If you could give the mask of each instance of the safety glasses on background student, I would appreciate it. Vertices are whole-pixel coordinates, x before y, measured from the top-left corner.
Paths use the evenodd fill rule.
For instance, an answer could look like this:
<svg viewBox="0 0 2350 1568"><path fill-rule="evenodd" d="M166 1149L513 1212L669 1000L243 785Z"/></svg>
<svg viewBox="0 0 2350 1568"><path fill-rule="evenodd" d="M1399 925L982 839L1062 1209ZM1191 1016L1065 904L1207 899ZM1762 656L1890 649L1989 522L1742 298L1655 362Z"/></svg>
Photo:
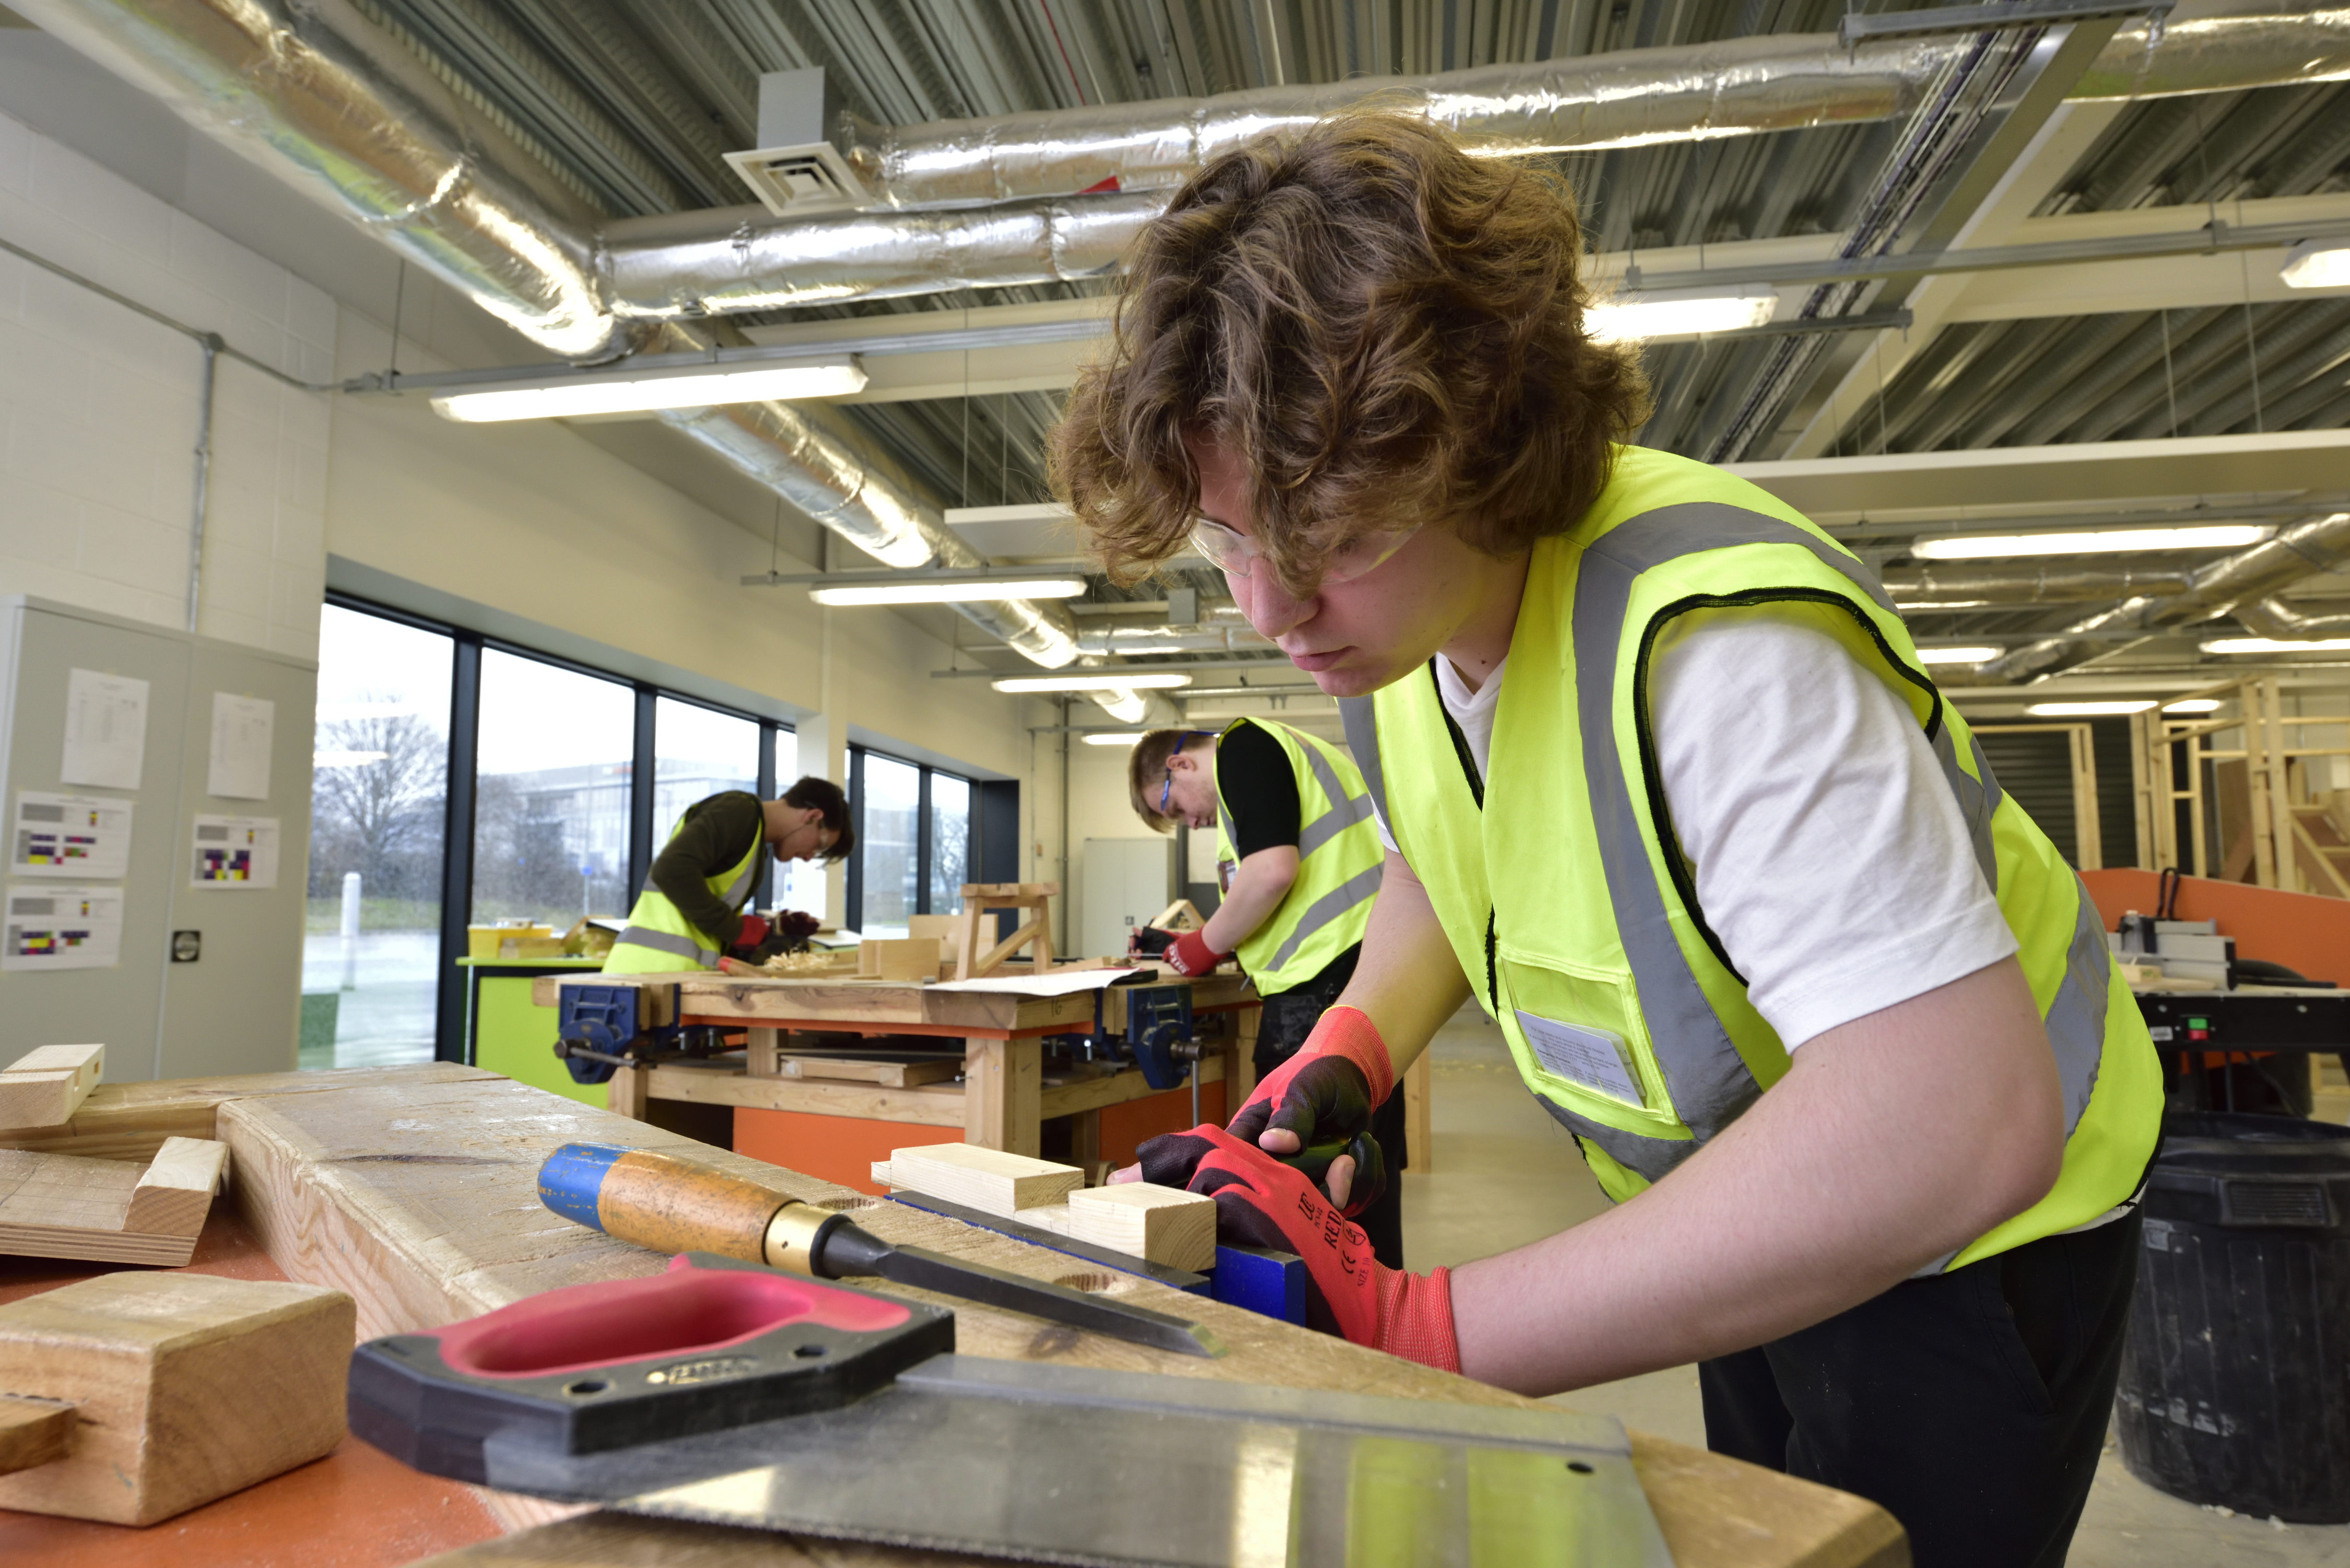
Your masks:
<svg viewBox="0 0 2350 1568"><path fill-rule="evenodd" d="M1401 549L1419 531L1417 524L1409 528L1367 534L1338 551L1327 561L1318 577L1321 586L1347 583L1368 574ZM1254 540L1205 516L1194 518L1189 538L1201 556L1230 576L1244 578L1252 576L1253 563L1263 557Z"/></svg>
<svg viewBox="0 0 2350 1568"><path fill-rule="evenodd" d="M1183 732L1169 757L1158 812L1160 816L1168 815L1171 792L1172 772L1171 764L1174 756L1180 753L1184 745L1190 738L1212 736L1215 732L1203 731L1188 731Z"/></svg>

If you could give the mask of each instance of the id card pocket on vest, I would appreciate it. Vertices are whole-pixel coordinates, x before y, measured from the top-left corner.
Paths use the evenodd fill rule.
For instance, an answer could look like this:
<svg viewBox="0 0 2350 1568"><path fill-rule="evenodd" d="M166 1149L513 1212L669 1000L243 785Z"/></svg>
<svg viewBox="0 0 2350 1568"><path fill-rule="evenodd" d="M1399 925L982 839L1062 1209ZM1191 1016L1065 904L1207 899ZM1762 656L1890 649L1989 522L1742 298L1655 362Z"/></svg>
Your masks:
<svg viewBox="0 0 2350 1568"><path fill-rule="evenodd" d="M1645 1106L1645 1098L1635 1075L1629 1054L1622 1036L1611 1031L1544 1018L1518 1008L1514 1012L1527 1046L1544 1069L1555 1075L1635 1106Z"/></svg>

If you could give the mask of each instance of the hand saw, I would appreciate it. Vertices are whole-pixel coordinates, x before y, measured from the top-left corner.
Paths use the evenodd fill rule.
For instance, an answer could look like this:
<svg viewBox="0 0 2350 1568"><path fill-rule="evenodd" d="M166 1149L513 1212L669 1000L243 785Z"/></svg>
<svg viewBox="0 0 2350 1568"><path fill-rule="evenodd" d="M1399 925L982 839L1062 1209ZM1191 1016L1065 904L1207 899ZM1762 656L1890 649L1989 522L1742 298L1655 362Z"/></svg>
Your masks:
<svg viewBox="0 0 2350 1568"><path fill-rule="evenodd" d="M1671 1560L1632 1466L1624 1429L1615 1420L1557 1410L1482 1407L957 1355L951 1313L712 1255L686 1254L663 1276L558 1289L444 1329L375 1340L355 1353L348 1388L352 1431L420 1469L493 1487L641 1513L1026 1561L1123 1568L1390 1563L1477 1567L1670 1568Z"/></svg>

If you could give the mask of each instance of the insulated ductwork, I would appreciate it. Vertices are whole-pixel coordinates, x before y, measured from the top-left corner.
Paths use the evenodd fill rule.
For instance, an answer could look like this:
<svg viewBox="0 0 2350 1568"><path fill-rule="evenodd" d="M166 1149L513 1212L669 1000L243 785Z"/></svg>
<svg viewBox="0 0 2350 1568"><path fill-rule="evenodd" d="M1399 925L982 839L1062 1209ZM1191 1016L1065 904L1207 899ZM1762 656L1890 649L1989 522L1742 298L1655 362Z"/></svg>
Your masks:
<svg viewBox="0 0 2350 1568"><path fill-rule="evenodd" d="M2013 683L2046 676L2133 645L2132 639L2112 640L2114 631L2143 630L2150 637L2166 629L2215 618L2247 604L2255 604L2292 584L2350 560L2350 511L2289 525L2267 541L2194 570L2185 592L2167 597L2139 596L2079 621L2057 634L2009 651L2001 658L1974 668L1971 675L1937 675L1947 684Z"/></svg>
<svg viewBox="0 0 2350 1568"><path fill-rule="evenodd" d="M2295 610L2276 597L2264 597L2256 601L2238 604L2231 612L2235 619L2253 635L2281 639L2309 639L2350 636L2350 614L2307 615Z"/></svg>
<svg viewBox="0 0 2350 1568"><path fill-rule="evenodd" d="M1211 611L1200 624L1084 629L1078 633L1077 647L1085 654L1123 655L1233 652L1262 652L1274 645L1253 630L1235 606L1226 605Z"/></svg>
<svg viewBox="0 0 2350 1568"><path fill-rule="evenodd" d="M605 227L598 257L613 310L626 317L664 317L807 306L845 299L903 296L968 287L1064 283L1111 275L1134 237L1164 203L1159 194L1078 197L955 212L844 214L777 223L764 207L750 206L622 221Z"/></svg>
<svg viewBox="0 0 2350 1568"><path fill-rule="evenodd" d="M1884 570L1880 576L1887 591L1902 607L1932 607L1938 604L1974 607L2083 600L2110 600L2131 595L2156 597L2181 594L2189 587L2189 574L2183 571L2142 571L2044 566L2022 569L1929 566Z"/></svg>
<svg viewBox="0 0 2350 1568"><path fill-rule="evenodd" d="M1211 159L1265 131L1301 128L1336 110L1365 105L1426 116L1488 156L1520 156L1733 136L1898 117L1915 109L1929 85L1976 47L1970 35L1842 46L1834 35L1762 36L1693 46L1643 49L1410 78L1380 78L898 127L844 122L847 159L875 201L899 209L971 205L1062 196L1104 184L1127 192L1170 188ZM2269 3L2180 6L2158 30L2138 22L2117 32L2071 96L2114 99L2219 91L2350 77L2350 9Z"/></svg>

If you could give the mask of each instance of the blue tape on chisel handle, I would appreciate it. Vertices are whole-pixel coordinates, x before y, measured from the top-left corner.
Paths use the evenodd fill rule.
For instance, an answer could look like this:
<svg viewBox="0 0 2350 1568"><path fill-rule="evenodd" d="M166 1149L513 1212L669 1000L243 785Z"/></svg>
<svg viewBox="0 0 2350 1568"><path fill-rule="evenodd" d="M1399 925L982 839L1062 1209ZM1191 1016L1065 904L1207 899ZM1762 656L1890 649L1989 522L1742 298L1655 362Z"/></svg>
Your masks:
<svg viewBox="0 0 2350 1568"><path fill-rule="evenodd" d="M604 1229L598 1210L601 1188L613 1164L629 1150L617 1146L573 1142L558 1148L543 1163L538 1179L538 1194L544 1206L558 1215L590 1228Z"/></svg>

